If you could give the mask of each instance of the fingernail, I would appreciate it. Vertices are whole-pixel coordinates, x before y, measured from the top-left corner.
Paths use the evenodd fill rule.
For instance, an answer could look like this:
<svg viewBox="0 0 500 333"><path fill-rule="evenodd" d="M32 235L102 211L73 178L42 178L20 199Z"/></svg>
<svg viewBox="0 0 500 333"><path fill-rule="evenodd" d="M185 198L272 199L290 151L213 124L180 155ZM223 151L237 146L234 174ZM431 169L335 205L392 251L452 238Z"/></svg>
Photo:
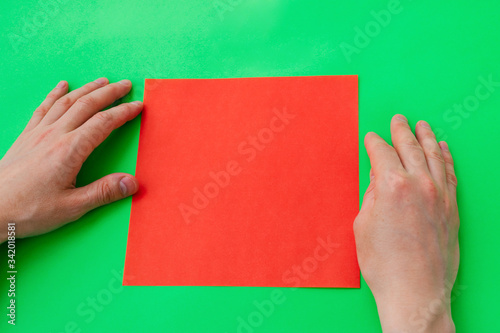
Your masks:
<svg viewBox="0 0 500 333"><path fill-rule="evenodd" d="M135 184L133 180L128 177L123 177L120 181L120 189L123 195L123 196L127 196L135 192Z"/></svg>
<svg viewBox="0 0 500 333"><path fill-rule="evenodd" d="M64 88L66 86L67 82L65 81L61 81L57 84L56 88Z"/></svg>
<svg viewBox="0 0 500 333"><path fill-rule="evenodd" d="M140 101L132 101L134 102L130 102L139 106L143 105L142 104L142 102Z"/></svg>
<svg viewBox="0 0 500 333"><path fill-rule="evenodd" d="M429 128L430 130L430 125L425 121L422 120L418 123L420 123L420 125L426 128Z"/></svg>
<svg viewBox="0 0 500 333"><path fill-rule="evenodd" d="M108 80L105 78L100 78L94 81L94 82L100 85L103 85L108 83Z"/></svg>
<svg viewBox="0 0 500 333"><path fill-rule="evenodd" d="M442 150L448 152L449 150L449 148L446 142L442 141L440 142L439 143L439 144Z"/></svg>
<svg viewBox="0 0 500 333"><path fill-rule="evenodd" d="M408 121L406 117L402 115L397 115L397 116L396 118L401 121L407 123L408 123Z"/></svg>
<svg viewBox="0 0 500 333"><path fill-rule="evenodd" d="M131 81L129 80L125 80L127 79L123 80L122 80L117 83L119 83L126 86L130 86L131 85Z"/></svg>

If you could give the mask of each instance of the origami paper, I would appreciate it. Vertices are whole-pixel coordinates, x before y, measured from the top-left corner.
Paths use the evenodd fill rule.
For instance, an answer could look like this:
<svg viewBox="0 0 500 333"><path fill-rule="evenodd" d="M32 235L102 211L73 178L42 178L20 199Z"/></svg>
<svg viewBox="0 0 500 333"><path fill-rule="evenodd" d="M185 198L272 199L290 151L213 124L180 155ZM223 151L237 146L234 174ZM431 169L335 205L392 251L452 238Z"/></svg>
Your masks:
<svg viewBox="0 0 500 333"><path fill-rule="evenodd" d="M340 287L357 288L360 282L352 225L358 211L358 76L321 76L317 77L292 77L225 79L146 79L136 176L140 183L139 191L133 198L123 285L187 286Z"/></svg>

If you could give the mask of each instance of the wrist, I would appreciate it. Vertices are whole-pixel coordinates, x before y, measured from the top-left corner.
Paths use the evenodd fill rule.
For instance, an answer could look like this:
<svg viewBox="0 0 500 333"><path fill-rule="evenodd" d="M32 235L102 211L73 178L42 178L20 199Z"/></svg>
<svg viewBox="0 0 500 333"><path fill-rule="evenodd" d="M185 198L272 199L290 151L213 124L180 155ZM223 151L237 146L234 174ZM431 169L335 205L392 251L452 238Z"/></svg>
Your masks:
<svg viewBox="0 0 500 333"><path fill-rule="evenodd" d="M396 298L376 298L379 315L382 327L384 333L414 333L412 332L427 333L435 332L444 333L450 333L455 332L455 328L451 314L450 298L443 293L442 295L437 294L431 297L424 297L422 293L411 297L406 297L402 294Z"/></svg>

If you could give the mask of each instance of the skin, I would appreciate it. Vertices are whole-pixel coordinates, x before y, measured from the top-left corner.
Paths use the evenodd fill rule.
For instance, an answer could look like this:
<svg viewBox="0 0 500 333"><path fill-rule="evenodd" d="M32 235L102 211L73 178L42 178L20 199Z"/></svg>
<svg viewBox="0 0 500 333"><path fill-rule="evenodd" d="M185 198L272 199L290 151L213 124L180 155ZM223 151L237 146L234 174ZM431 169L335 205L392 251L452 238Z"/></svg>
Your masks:
<svg viewBox="0 0 500 333"><path fill-rule="evenodd" d="M90 210L134 194L138 188L138 183L132 175L118 173L106 176L84 187L75 188L76 177L83 163L94 149L107 138L112 131L138 115L142 109L142 102L125 103L105 111L98 112L126 94L131 90L131 82L126 80L110 84L106 78L101 78L69 93L67 82L61 81L48 95L44 102L38 107L24 130L0 162L0 178L2 182L0 189L0 244L7 239L7 223L16 222L16 237L20 238L42 234L50 231L79 218Z"/></svg>
<svg viewBox="0 0 500 333"><path fill-rule="evenodd" d="M365 138L365 145L372 165L371 182L364 196L362 207L354 223L354 230L359 264L363 275L375 298L384 332L455 332L450 309L451 289L456 279L459 263L459 252L458 239L459 219L456 197L457 179L455 175L452 157L445 141L438 143L428 123L421 121L416 124L416 137L412 132L405 117L397 114L391 121L392 147L374 133L368 133Z"/></svg>
<svg viewBox="0 0 500 333"><path fill-rule="evenodd" d="M375 133L368 133L365 138L365 145L372 165L371 182L365 194L361 209L354 223L354 231L360 268L376 300L383 331L391 333L416 332L455 332L450 309L451 287L455 281L459 262L458 234L459 220L456 199L456 179L451 155L445 142L437 142L427 122L419 121L413 134L404 115L396 115L391 122L393 148ZM131 88L131 81L125 80L111 84L104 77L68 93L68 83L62 80L36 110L25 129L0 162L0 243L7 240L7 223L15 222L16 237L21 238L43 234L78 219L90 210L135 194L139 185L132 175L119 173L109 175L84 187L75 188L76 177L83 163L94 149L107 138L112 131L136 117L142 110L142 102L125 103L105 111L101 110L127 94Z"/></svg>

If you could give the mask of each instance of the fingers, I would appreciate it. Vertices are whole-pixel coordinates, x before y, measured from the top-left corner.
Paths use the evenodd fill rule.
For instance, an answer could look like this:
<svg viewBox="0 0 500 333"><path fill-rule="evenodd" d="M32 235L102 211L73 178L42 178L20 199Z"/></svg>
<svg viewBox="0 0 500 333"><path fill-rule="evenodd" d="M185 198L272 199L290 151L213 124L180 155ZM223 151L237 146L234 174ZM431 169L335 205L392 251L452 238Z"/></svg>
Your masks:
<svg viewBox="0 0 500 333"><path fill-rule="evenodd" d="M99 89L97 89L79 98L60 119L67 131L71 131L79 127L97 113L114 102L118 99L125 96L131 90L131 82L128 80L123 80L119 82L107 85Z"/></svg>
<svg viewBox="0 0 500 333"><path fill-rule="evenodd" d="M84 161L91 152L107 138L113 130L121 126L127 122L135 118L142 111L143 103L139 101L128 103L124 103L105 111L99 112L92 116L88 121L71 133L75 138L75 145L82 148L78 150L81 151L81 157Z"/></svg>
<svg viewBox="0 0 500 333"><path fill-rule="evenodd" d="M415 130L417 139L420 145L423 149L427 164L428 168L433 179L443 188L446 186L446 178L445 161L440 147L438 144L434 133L427 122L423 121L419 121L417 125Z"/></svg>
<svg viewBox="0 0 500 333"><path fill-rule="evenodd" d="M446 142L442 141L439 144L445 163L446 177L446 181L448 188L450 192L453 196L455 198L456 196L457 178L455 174L454 166L454 162L448 146Z"/></svg>
<svg viewBox="0 0 500 333"><path fill-rule="evenodd" d="M397 114L392 118L391 127L392 141L403 166L409 173L416 174L429 173L424 153L422 148L409 127L407 119L402 115Z"/></svg>
<svg viewBox="0 0 500 333"><path fill-rule="evenodd" d="M81 215L82 215L91 210L127 197L136 193L139 187L136 178L130 175L121 173L116 173L104 177L86 186L72 190L71 201L76 202L79 206L77 209Z"/></svg>
<svg viewBox="0 0 500 333"><path fill-rule="evenodd" d="M389 171L393 171L397 169L403 169L399 158L394 148L389 145L379 136L376 133L370 132L365 136L365 141L364 141L370 160L373 172L375 178L384 173Z"/></svg>
<svg viewBox="0 0 500 333"><path fill-rule="evenodd" d="M38 125L46 115L47 113L57 100L66 94L68 90L68 83L65 81L60 81L54 89L48 94L46 98L41 104L35 111L32 117L26 126L25 131L29 131Z"/></svg>
<svg viewBox="0 0 500 333"><path fill-rule="evenodd" d="M63 97L58 99L50 109L45 117L41 123L47 125L51 124L58 120L63 114L67 112L72 105L80 98L99 88L100 88L108 84L109 81L105 78L101 78L89 83L67 94Z"/></svg>

